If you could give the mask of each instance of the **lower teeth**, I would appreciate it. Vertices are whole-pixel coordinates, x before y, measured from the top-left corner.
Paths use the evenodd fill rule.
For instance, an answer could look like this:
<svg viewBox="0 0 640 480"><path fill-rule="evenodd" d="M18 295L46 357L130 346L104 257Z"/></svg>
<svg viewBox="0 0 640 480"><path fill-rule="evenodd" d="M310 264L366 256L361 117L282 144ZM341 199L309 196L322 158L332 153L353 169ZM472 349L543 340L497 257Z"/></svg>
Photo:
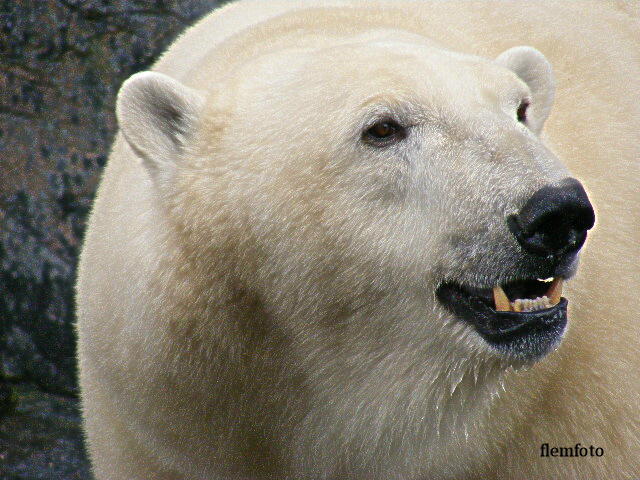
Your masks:
<svg viewBox="0 0 640 480"><path fill-rule="evenodd" d="M511 303L512 311L521 312L525 312L539 310L549 308L552 306L550 300L547 296L543 296L532 299L517 299Z"/></svg>

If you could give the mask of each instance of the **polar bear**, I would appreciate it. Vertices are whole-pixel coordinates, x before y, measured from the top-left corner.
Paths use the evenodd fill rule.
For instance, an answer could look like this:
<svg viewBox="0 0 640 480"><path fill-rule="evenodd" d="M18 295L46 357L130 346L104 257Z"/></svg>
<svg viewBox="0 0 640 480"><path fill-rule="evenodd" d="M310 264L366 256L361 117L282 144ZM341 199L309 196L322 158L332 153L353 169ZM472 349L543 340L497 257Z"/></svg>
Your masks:
<svg viewBox="0 0 640 480"><path fill-rule="evenodd" d="M634 307L639 284L638 202L640 105L640 55L637 12L630 2L478 2L276 1L242 1L213 12L179 38L150 71L136 74L123 84L116 103L120 130L99 188L80 261L77 291L80 381L88 446L97 479L417 479L630 478L640 475L640 329Z"/></svg>

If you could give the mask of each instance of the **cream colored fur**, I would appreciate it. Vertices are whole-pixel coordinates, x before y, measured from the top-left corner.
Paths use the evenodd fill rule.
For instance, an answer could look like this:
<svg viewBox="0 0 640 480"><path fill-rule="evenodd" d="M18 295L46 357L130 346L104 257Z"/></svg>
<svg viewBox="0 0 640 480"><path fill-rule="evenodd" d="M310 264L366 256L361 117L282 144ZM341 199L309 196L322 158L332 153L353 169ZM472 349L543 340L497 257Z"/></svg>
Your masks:
<svg viewBox="0 0 640 480"><path fill-rule="evenodd" d="M237 2L212 13L182 35L152 69L125 82L117 104L121 127L99 188L81 258L77 291L80 379L88 444L97 480L258 479L624 479L640 477L640 326L637 311L639 241L640 21L633 2L528 2L282 1ZM569 175L567 169L584 183L596 210L597 223L588 240L576 278L568 283L570 329L558 350L531 366L498 356L468 325L455 320L435 301L434 290L444 278L481 284L495 271L506 277L516 248L502 221L539 187ZM361 144L359 133L369 120L390 112L416 122L404 146L374 150ZM602 458L540 458L540 445L571 446L578 442L604 448ZM523 95L532 98L530 129L515 122L515 110Z"/></svg>

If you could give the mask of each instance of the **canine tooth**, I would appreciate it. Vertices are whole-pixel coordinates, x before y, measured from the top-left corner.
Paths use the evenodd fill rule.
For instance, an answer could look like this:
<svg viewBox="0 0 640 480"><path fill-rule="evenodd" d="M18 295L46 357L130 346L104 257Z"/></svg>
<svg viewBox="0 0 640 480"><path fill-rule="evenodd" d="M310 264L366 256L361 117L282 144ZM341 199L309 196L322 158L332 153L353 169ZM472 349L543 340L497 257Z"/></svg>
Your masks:
<svg viewBox="0 0 640 480"><path fill-rule="evenodd" d="M512 311L511 304L505 292L500 286L493 287L493 293L496 311Z"/></svg>
<svg viewBox="0 0 640 480"><path fill-rule="evenodd" d="M554 279L554 277L549 277L544 279L540 278L535 279L539 281L541 282L548 283L549 283L553 281Z"/></svg>
<svg viewBox="0 0 640 480"><path fill-rule="evenodd" d="M562 293L563 281L562 277L557 277L551 284L546 294L549 297L551 305L555 305L559 303L561 298Z"/></svg>

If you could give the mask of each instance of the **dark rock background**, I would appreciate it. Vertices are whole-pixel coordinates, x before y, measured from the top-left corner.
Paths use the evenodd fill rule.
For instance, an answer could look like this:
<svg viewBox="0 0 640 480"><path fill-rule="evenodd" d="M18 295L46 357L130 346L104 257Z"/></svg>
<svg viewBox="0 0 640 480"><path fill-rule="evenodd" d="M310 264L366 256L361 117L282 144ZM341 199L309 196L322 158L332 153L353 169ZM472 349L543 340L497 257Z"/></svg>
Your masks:
<svg viewBox="0 0 640 480"><path fill-rule="evenodd" d="M73 287L78 255L88 211L116 129L113 107L119 86L131 74L148 68L177 34L223 1L209 0L0 0L0 479L90 479L89 469L82 443L76 385Z"/></svg>

